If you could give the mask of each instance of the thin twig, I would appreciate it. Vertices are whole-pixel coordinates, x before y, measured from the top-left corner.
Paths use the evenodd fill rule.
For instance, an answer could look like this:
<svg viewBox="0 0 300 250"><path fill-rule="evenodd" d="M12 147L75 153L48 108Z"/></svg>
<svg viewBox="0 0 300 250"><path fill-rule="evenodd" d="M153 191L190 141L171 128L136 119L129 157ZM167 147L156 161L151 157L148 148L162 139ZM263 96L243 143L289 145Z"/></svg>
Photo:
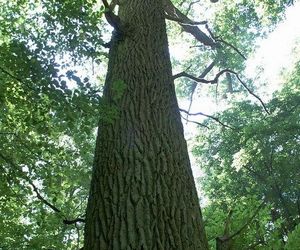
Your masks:
<svg viewBox="0 0 300 250"><path fill-rule="evenodd" d="M245 60L247 60L247 59L240 50L233 45L223 39L219 37L217 37L213 34L208 25L207 23L205 26L205 27L210 35L215 41L220 43L220 42L225 44L226 45L230 47L235 51Z"/></svg>
<svg viewBox="0 0 300 250"><path fill-rule="evenodd" d="M43 203L49 207L54 211L58 213L62 212L56 207L45 199L40 193L38 190L38 189L28 176L26 176L14 162L9 158L5 156L0 152L0 157L6 162L12 166L15 170L19 170L25 180L29 183L36 195L39 200Z"/></svg>
<svg viewBox="0 0 300 250"><path fill-rule="evenodd" d="M243 226L233 234L228 237L227 240L229 240L240 234L253 220L264 205L265 204L264 200L257 208L254 212L253 214Z"/></svg>
<svg viewBox="0 0 300 250"><path fill-rule="evenodd" d="M62 211L60 210L55 206L46 200L39 192L37 188L33 182L31 180L27 179L27 180L32 187L34 191L35 192L38 199L43 203L49 207L55 212L59 213Z"/></svg>
<svg viewBox="0 0 300 250"><path fill-rule="evenodd" d="M209 65L202 73L199 77L200 78L204 78L212 69L215 65L216 64L216 60L213 61L213 62L209 64ZM194 82L191 87L192 89L190 97L190 101L188 111L189 113L192 105L193 100L193 96L195 92L197 85L198 85L197 82Z"/></svg>
<svg viewBox="0 0 300 250"><path fill-rule="evenodd" d="M199 115L204 116L211 119L215 121L221 125L227 128L234 130L236 130L236 129L228 125L227 125L222 122L217 118L213 116L205 114L201 112L194 113L190 113L187 111L183 109L179 109L180 111L185 113L191 116L195 116Z"/></svg>
<svg viewBox="0 0 300 250"><path fill-rule="evenodd" d="M30 185L35 193L37 198L44 204L50 208L55 212L58 214L60 214L63 219L63 223L68 225L73 224L77 222L85 222L85 220L81 218L77 218L72 220L68 220L65 218L67 217L62 214L61 210L56 207L56 206L52 204L43 197L40 193L38 189L34 183L32 182L30 178L23 173L20 169L12 160L5 156L0 152L0 157L6 162L12 166L15 170L19 170L23 177Z"/></svg>
<svg viewBox="0 0 300 250"><path fill-rule="evenodd" d="M192 2L191 2L188 7L186 13L185 11L185 15L188 15L193 5L200 2L200 0L196 0Z"/></svg>
<svg viewBox="0 0 300 250"><path fill-rule="evenodd" d="M224 39L220 38L216 38L218 39L215 39L215 41L224 43L226 45L230 47L235 51L245 60L247 60L246 56L242 54L242 52L237 48L233 45L228 42L227 43Z"/></svg>
<svg viewBox="0 0 300 250"><path fill-rule="evenodd" d="M16 133L14 132L0 132L0 135L16 135Z"/></svg>
<svg viewBox="0 0 300 250"><path fill-rule="evenodd" d="M9 76L13 79L24 85L25 85L30 89L34 91L36 91L36 89L35 89L26 83L26 82L19 78L15 76L9 72L5 69L1 67L0 66L0 70L4 73Z"/></svg>
<svg viewBox="0 0 300 250"><path fill-rule="evenodd" d="M239 81L249 93L257 99L259 100L267 114L270 115L270 112L269 112L261 98L254 93L254 92L250 90L247 86L241 79L237 73L232 71L231 73L235 75Z"/></svg>
<svg viewBox="0 0 300 250"><path fill-rule="evenodd" d="M190 120L189 119L182 116L181 116L185 121L193 123L206 128L208 129L210 128L206 125L196 121Z"/></svg>

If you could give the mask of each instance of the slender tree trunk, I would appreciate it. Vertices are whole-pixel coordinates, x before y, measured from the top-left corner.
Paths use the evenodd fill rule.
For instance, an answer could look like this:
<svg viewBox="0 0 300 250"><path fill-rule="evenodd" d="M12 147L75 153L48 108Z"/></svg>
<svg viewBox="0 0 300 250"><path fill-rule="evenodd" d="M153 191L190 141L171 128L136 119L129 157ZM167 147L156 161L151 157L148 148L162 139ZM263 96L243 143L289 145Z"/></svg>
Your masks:
<svg viewBox="0 0 300 250"><path fill-rule="evenodd" d="M231 250L232 248L232 240L228 238L230 237L224 236L220 237L217 237L216 240L216 250Z"/></svg>
<svg viewBox="0 0 300 250"><path fill-rule="evenodd" d="M84 250L126 249L159 249L163 250L176 249L208 249L206 237L204 232L200 209L190 165L173 83L164 16L162 0L127 0L120 1L119 14L124 33L114 35L110 52L108 73L105 85L104 96L105 106L109 106L109 110L117 114L111 119L101 119L99 126L90 194L87 211L86 220Z"/></svg>

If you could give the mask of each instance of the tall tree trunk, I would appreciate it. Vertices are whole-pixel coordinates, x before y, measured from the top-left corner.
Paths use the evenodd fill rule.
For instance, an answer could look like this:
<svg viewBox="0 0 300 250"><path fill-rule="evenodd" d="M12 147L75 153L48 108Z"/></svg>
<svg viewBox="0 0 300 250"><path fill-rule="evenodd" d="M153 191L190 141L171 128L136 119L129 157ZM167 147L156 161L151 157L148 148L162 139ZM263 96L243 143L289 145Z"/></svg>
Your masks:
<svg viewBox="0 0 300 250"><path fill-rule="evenodd" d="M109 59L108 71L104 93L104 104L118 114L110 120L101 118L99 126L90 194L87 211L86 220L84 250L126 249L159 249L163 250L176 249L208 249L194 182L191 170L173 83L162 0L120 0L119 15L124 32L113 36Z"/></svg>

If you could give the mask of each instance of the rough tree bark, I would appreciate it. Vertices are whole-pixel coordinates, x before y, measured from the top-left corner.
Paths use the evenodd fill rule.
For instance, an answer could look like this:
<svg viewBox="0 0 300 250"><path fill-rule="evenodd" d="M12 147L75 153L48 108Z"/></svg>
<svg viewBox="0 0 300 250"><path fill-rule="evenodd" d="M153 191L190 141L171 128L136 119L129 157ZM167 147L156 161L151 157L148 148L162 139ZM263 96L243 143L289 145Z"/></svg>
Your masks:
<svg viewBox="0 0 300 250"><path fill-rule="evenodd" d="M126 249L159 249L163 250L176 249L208 249L200 209L190 165L189 159L173 83L162 0L120 0L119 15L122 31L113 35L109 58L109 63L104 92L104 104L118 113L111 121L104 119L100 119L95 155L93 173L87 211L86 220L84 250Z"/></svg>

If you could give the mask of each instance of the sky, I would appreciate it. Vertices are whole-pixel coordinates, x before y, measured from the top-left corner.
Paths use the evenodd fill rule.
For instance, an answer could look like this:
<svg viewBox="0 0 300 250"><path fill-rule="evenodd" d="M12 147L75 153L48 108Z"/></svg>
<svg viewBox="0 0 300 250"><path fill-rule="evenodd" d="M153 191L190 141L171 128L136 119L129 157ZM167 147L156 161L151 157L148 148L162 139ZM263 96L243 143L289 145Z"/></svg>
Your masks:
<svg viewBox="0 0 300 250"><path fill-rule="evenodd" d="M293 49L297 40L300 42L300 1L297 1L294 5L288 8L286 12L286 19L277 26L273 32L269 34L267 38L261 40L257 42L258 47L252 57L248 59L245 73L248 78L256 78L259 66L265 70L258 80L265 85L257 90L258 95L266 102L274 91L279 89L283 84L280 72L281 73L283 69L290 70L295 62L300 60L300 48L298 48L297 53L293 53ZM218 110L218 106L212 98L205 98L201 97L201 99L195 97L190 113L201 112L208 114L212 114ZM185 131L185 135L188 142L194 139L197 133L197 125L183 121ZM171 54L175 55L178 60L185 58L186 56L185 48L177 45L170 48ZM197 165L194 158L191 154L190 156L194 178L201 177L203 174ZM186 108L189 102L185 100L179 100L179 106ZM191 117L195 120L201 121L205 118L198 116L200 117Z"/></svg>
<svg viewBox="0 0 300 250"><path fill-rule="evenodd" d="M258 42L260 47L259 47L253 57L248 60L247 65L246 74L250 76L255 76L257 69L255 65L263 66L264 70L263 77L266 82L266 86L265 91L269 94L280 88L282 81L280 74L283 69L291 69L295 62L300 59L300 50L298 47L298 53L292 53L296 41L300 42L300 1L296 1L294 6L289 7L286 13L286 20L278 25L276 29L270 34L269 34L268 38Z"/></svg>

